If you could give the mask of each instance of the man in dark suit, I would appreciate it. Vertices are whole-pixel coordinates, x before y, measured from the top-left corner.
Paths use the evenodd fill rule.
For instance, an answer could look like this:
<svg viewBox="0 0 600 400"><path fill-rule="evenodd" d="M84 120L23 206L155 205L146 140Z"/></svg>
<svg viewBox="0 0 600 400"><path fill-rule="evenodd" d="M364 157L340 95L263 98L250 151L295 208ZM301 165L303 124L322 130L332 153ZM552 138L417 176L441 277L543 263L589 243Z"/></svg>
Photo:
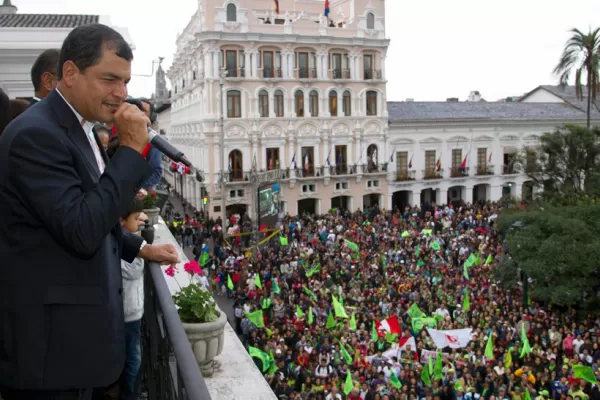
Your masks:
<svg viewBox="0 0 600 400"><path fill-rule="evenodd" d="M34 87L35 95L30 101L30 105L32 105L47 97L50 92L55 89L57 82L57 74L60 52L58 49L48 49L39 55L32 67L31 72L31 80Z"/></svg>
<svg viewBox="0 0 600 400"><path fill-rule="evenodd" d="M21 399L89 399L94 388L109 386L118 379L124 367L125 340L120 258L131 262L136 256L168 264L180 262L177 251L173 245L148 245L137 235L124 234L119 223L119 218L150 174L150 167L141 154L148 141L146 115L134 106L124 103L131 74L132 51L119 33L104 25L94 24L75 28L63 42L57 74L58 86L47 98L9 124L0 138L0 291L0 391L4 400ZM92 129L95 121L103 122L114 121L120 133L120 147L109 162Z"/></svg>

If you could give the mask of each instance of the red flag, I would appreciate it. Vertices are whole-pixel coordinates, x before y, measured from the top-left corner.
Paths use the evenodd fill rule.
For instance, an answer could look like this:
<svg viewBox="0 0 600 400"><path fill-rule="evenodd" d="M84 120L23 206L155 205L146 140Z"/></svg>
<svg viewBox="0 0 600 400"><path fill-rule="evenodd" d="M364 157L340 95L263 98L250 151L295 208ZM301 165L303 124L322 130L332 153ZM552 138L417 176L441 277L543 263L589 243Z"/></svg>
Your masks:
<svg viewBox="0 0 600 400"><path fill-rule="evenodd" d="M466 154L465 156L459 167L459 170L465 170L466 168L467 158Z"/></svg>
<svg viewBox="0 0 600 400"><path fill-rule="evenodd" d="M400 324L399 323L396 316L393 316L389 318L380 322L376 320L376 330L378 331L382 330L390 333L391 334L400 334L401 332Z"/></svg>

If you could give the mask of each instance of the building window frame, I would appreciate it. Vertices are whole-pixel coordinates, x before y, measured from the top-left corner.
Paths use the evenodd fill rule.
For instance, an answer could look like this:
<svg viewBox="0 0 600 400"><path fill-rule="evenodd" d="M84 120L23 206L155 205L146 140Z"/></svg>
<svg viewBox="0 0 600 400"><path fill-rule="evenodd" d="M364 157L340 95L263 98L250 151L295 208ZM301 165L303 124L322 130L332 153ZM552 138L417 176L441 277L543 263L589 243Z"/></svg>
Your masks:
<svg viewBox="0 0 600 400"><path fill-rule="evenodd" d="M378 114L378 95L377 91L373 90L370 90L366 92L366 115L369 116L377 116Z"/></svg>
<svg viewBox="0 0 600 400"><path fill-rule="evenodd" d="M227 91L227 118L241 118L242 114L241 109L241 90L232 89Z"/></svg>

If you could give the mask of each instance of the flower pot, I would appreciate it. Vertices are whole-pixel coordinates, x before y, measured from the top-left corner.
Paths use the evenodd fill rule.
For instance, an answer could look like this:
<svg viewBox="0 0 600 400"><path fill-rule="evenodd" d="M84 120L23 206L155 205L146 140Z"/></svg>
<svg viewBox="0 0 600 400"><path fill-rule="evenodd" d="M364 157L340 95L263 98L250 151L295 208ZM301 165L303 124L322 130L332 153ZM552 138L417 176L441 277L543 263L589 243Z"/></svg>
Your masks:
<svg viewBox="0 0 600 400"><path fill-rule="evenodd" d="M144 209L143 212L147 215L149 220L149 224L152 225L158 224L158 220L160 211L160 209L156 207L155 208L149 209Z"/></svg>
<svg viewBox="0 0 600 400"><path fill-rule="evenodd" d="M205 323L183 323L184 329L192 346L193 351L202 373L204 377L209 377L213 375L214 371L214 358L222 352L224 343L224 328L227 323L227 316L223 311L219 310L220 315L217 321Z"/></svg>

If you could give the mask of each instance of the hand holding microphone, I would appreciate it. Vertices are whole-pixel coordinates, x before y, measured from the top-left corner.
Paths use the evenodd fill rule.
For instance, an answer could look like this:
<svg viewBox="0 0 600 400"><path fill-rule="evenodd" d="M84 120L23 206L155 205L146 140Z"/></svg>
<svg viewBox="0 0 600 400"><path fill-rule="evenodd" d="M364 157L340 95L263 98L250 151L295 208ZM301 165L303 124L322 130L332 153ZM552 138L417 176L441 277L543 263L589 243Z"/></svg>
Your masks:
<svg viewBox="0 0 600 400"><path fill-rule="evenodd" d="M136 106L125 102L122 102L114 115L115 124L120 140L120 146L127 146L132 148L141 154L149 141L148 126L150 122L149 118Z"/></svg>

